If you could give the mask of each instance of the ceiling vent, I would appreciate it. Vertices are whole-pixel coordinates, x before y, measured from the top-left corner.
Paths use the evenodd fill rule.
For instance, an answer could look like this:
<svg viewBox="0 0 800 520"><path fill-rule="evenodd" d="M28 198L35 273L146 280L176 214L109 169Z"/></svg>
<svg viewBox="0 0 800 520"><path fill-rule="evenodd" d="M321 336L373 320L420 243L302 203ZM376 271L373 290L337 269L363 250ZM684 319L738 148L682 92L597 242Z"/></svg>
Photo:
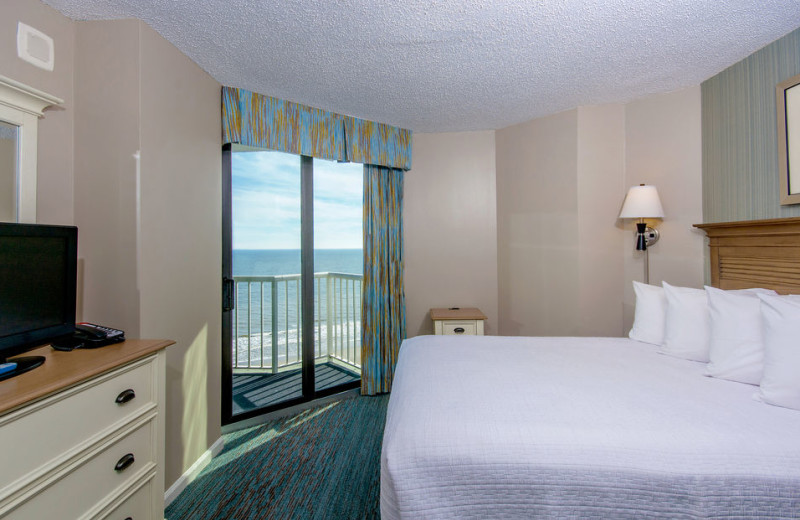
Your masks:
<svg viewBox="0 0 800 520"><path fill-rule="evenodd" d="M45 70L52 71L54 67L54 42L52 38L40 31L19 21L17 35L17 53L19 58Z"/></svg>

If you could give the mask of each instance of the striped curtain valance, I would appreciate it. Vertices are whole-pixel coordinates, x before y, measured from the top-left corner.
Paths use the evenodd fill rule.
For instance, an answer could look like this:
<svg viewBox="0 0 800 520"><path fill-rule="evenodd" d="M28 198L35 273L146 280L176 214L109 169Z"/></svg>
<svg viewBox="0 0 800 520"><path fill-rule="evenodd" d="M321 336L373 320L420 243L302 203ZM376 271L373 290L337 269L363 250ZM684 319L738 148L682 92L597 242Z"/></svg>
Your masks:
<svg viewBox="0 0 800 520"><path fill-rule="evenodd" d="M223 143L234 143L259 148L275 150L325 159L342 161L346 160L346 153L343 116L330 112L271 97L253 93L246 90L228 87L222 87L222 107Z"/></svg>
<svg viewBox="0 0 800 520"><path fill-rule="evenodd" d="M354 162L409 170L411 166L411 130L343 115L231 87L222 87L222 121L223 143L232 143L332 160Z"/></svg>
<svg viewBox="0 0 800 520"><path fill-rule="evenodd" d="M385 124L351 117L345 117L345 128L347 144L348 160L352 162L389 167L406 170L411 169L411 131Z"/></svg>

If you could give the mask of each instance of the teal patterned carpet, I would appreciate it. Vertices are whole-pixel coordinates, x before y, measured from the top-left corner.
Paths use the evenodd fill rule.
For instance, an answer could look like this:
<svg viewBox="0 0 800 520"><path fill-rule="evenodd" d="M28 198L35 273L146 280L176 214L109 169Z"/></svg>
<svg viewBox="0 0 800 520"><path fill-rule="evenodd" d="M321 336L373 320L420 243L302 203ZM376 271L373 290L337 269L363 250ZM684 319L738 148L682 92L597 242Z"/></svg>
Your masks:
<svg viewBox="0 0 800 520"><path fill-rule="evenodd" d="M193 519L319 519L332 520L379 519L379 490L380 452L387 405L389 397L385 395L376 397L354 397L307 410L301 413L225 435L225 448L174 501L165 511L167 520Z"/></svg>

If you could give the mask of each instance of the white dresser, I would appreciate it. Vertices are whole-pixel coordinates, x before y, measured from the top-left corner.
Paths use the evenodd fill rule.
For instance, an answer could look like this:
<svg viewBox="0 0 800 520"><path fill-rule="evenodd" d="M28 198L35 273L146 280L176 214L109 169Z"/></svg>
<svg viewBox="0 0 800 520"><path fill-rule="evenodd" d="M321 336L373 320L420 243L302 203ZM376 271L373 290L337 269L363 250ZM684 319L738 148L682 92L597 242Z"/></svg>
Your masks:
<svg viewBox="0 0 800 520"><path fill-rule="evenodd" d="M98 349L56 352L47 346L25 354L46 356L44 365L20 376L0 382L0 518L17 519L162 519L164 503L164 426L165 348L173 342L162 340L134 340Z"/></svg>

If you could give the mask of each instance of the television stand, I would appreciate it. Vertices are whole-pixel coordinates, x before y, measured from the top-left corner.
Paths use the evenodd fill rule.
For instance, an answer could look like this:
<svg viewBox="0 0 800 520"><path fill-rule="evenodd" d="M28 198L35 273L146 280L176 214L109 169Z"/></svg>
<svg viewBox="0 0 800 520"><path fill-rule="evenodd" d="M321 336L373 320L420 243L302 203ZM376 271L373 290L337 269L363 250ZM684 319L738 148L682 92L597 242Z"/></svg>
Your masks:
<svg viewBox="0 0 800 520"><path fill-rule="evenodd" d="M0 375L0 381L8 379L29 371L41 365L45 362L45 357L41 356L28 356L24 357L11 358L2 362L15 363L18 365L13 369Z"/></svg>

